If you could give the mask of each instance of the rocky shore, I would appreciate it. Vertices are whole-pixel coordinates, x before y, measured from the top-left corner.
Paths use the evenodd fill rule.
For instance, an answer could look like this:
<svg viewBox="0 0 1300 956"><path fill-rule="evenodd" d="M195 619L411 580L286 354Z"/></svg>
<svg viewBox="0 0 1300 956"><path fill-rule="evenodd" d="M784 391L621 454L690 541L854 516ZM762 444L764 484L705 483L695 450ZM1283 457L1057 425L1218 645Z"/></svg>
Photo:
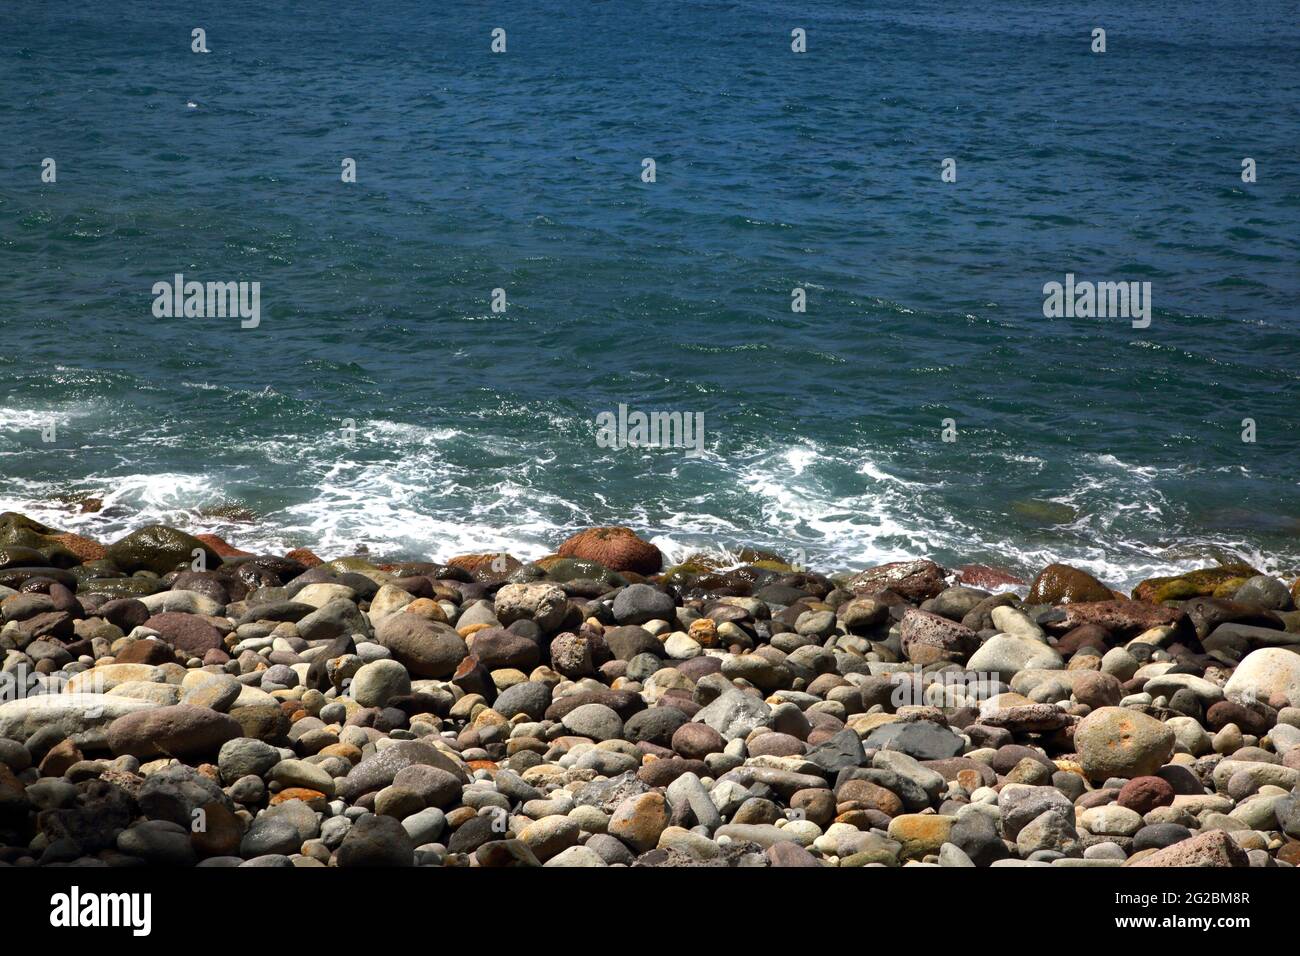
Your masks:
<svg viewBox="0 0 1300 956"><path fill-rule="evenodd" d="M1079 569L1052 564L1029 582L987 565L947 569L924 559L829 575L787 564L780 555L743 549L728 563L704 554L667 569L659 550L627 528L587 529L533 563L491 553L388 565L362 556L252 555L214 537L152 525L105 544L8 513L0 516L0 866L819 866L1288 867L1300 862L1300 588L1237 563L1144 582L1122 595Z"/></svg>

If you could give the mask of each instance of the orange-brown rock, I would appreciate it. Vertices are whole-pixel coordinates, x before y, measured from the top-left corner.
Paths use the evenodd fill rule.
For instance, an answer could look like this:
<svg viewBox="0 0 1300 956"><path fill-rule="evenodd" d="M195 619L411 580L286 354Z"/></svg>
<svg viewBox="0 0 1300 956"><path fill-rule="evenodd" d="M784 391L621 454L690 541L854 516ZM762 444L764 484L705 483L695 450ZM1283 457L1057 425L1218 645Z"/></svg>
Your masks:
<svg viewBox="0 0 1300 956"><path fill-rule="evenodd" d="M243 822L235 813L219 802L214 801L203 805L203 827L196 831L191 823L191 844L200 857L238 855L244 828Z"/></svg>
<svg viewBox="0 0 1300 956"><path fill-rule="evenodd" d="M480 553L455 556L447 561L448 565L467 571L479 581L492 576L499 580L521 567L522 563L517 558L503 552Z"/></svg>
<svg viewBox="0 0 1300 956"><path fill-rule="evenodd" d="M595 561L614 571L629 571L645 575L657 574L662 568L662 554L657 547L641 538L629 528L616 526L591 528L574 535L560 545L556 552L563 557L579 558Z"/></svg>
<svg viewBox="0 0 1300 956"><path fill-rule="evenodd" d="M115 662L123 664L134 663L156 665L176 662L176 651L170 645L158 640L149 638L134 641L121 649L115 657Z"/></svg>
<svg viewBox="0 0 1300 956"><path fill-rule="evenodd" d="M703 647L712 647L718 644L717 624L710 618L701 618L691 623L687 635Z"/></svg>
<svg viewBox="0 0 1300 956"><path fill-rule="evenodd" d="M249 556L252 552L245 551L234 547L220 537L212 534L198 534L194 537L221 557Z"/></svg>
<svg viewBox="0 0 1300 956"><path fill-rule="evenodd" d="M65 739L50 749L38 766L42 777L62 777L72 765L84 759L83 754L71 739Z"/></svg>
<svg viewBox="0 0 1300 956"><path fill-rule="evenodd" d="M873 818L871 812L866 809L849 809L839 813L834 817L833 822L846 824L862 830L869 830L873 824Z"/></svg>
<svg viewBox="0 0 1300 956"><path fill-rule="evenodd" d="M340 742L323 747L318 754L322 756L337 756L346 759L353 764L359 763L362 758L362 751L354 745Z"/></svg>
<svg viewBox="0 0 1300 956"><path fill-rule="evenodd" d="M942 845L947 842L956 819L956 817L915 813L896 816L891 820L888 830L888 837L902 844L901 857L907 859L921 859L927 854L937 853Z"/></svg>
<svg viewBox="0 0 1300 956"><path fill-rule="evenodd" d="M327 809L328 801L324 793L311 789L299 787L291 787L283 790L271 797L268 805L275 806L293 800L301 800L314 810L321 813Z"/></svg>
<svg viewBox="0 0 1300 956"><path fill-rule="evenodd" d="M90 538L70 532L53 535L54 539L76 555L83 563L92 561L101 560L107 557L107 550L102 544Z"/></svg>
<svg viewBox="0 0 1300 956"><path fill-rule="evenodd" d="M412 614L427 620L443 623L448 623L446 613L436 601L428 598L418 598L402 609L402 613Z"/></svg>
<svg viewBox="0 0 1300 956"><path fill-rule="evenodd" d="M285 555L286 558L296 561L309 569L318 566L324 561L308 548L298 548L290 551Z"/></svg>

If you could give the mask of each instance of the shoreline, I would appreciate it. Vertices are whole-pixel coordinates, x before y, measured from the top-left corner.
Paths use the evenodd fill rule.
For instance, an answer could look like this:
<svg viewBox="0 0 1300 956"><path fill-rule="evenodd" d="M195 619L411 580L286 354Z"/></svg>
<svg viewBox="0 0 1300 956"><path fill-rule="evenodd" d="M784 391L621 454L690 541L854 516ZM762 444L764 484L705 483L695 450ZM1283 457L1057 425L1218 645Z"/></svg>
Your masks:
<svg viewBox="0 0 1300 956"><path fill-rule="evenodd" d="M0 789L0 865L423 866L1290 866L1300 857L1300 580L1274 579L1243 563L1209 567L1116 592L1081 569L1054 563L1027 581L987 564L945 568L923 557L828 576L761 549L738 549L732 566L707 553L667 567L661 550L628 527L586 528L531 563L497 552L391 564L356 555L325 559L304 548L281 555L249 555L219 538L152 525L105 544L8 512L0 516Z"/></svg>
<svg viewBox="0 0 1300 956"><path fill-rule="evenodd" d="M578 524L549 526L519 534L510 527L472 526L469 546L458 549L444 542L457 534L452 522L443 515L419 516L437 527L429 536L443 545L415 543L415 533L399 544L383 536L368 545L365 532L358 532L353 546L338 545L338 529L315 532L275 514L262 515L234 501L201 507L139 508L114 501L112 492L68 493L32 502L0 497L0 512L23 513L79 539L86 555L101 555L108 544L142 526L162 524L214 541L219 552L234 557L305 550L330 558L363 557L379 566L439 562L466 553L505 553L527 564L553 555L555 543L583 527ZM1258 540L1225 540L1207 533L1199 543L1181 540L1175 544L1085 547L1063 532L1055 542L1043 533L1047 528L1023 531L1019 553L1005 541L997 548L982 540L966 555L947 541L928 556L954 571L960 584L962 568L974 568L977 583L980 569L991 568L1011 579L1006 586L1027 589L1036 573L1049 563L1066 563L1093 575L1127 597L1146 578L1176 576L1210 565L1240 563L1289 581L1300 575L1300 561L1288 549L1272 550ZM830 576L849 574L868 566L915 559L928 549L889 544L867 548L863 559L848 558L830 543L796 539L793 544L770 533L748 540L741 530L715 536L663 525L642 534L663 553L665 566L688 563L703 555L711 565L730 560L729 568L745 563L735 556L758 549L797 566L808 566ZM1016 513L1047 518L1047 512L1029 508L1030 501ZM927 538L925 532L898 534L898 540Z"/></svg>

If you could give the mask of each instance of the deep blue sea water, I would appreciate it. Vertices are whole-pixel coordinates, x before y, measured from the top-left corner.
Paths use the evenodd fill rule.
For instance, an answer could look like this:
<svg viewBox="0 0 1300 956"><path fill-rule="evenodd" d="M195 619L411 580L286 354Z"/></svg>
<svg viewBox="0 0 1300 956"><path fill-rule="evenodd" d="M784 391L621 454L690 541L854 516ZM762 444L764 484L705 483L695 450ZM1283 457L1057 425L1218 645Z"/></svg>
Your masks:
<svg viewBox="0 0 1300 956"><path fill-rule="evenodd" d="M764 545L803 551L815 567L854 567L914 554L1034 570L1050 559L1072 560L1113 584L1235 553L1276 572L1300 568L1300 169L1300 4L1100 3L601 2L305 4L4 3L0 23L0 504L108 539L150 519L221 532L242 546L438 557L491 547L537 557L580 525L628 522L675 555L697 546ZM1081 279L1150 281L1154 306L1149 329L1120 318L1043 318L1043 285L1071 271ZM152 284L180 272L190 279L261 282L261 326L242 330L236 318L154 318ZM707 453L598 447L594 418L622 402L633 409L704 413ZM104 511L80 516L65 501L102 496ZM205 28L210 54L190 52L192 28ZM357 183L340 182L341 158L357 159ZM793 28L807 29L808 53L790 52ZM1241 182L1242 157L1257 160L1258 182ZM1107 53L1089 52L1095 26L1107 30ZM493 27L507 30L507 53L490 52ZM807 289L807 313L790 311L793 287ZM957 159L957 183L940 182L943 158ZM42 158L57 160L57 183L41 183ZM657 160L657 182L641 182L642 158ZM506 314L489 308L496 287L507 290ZM1256 421L1257 442L1241 441L1243 418ZM956 421L957 441L941 441L943 419Z"/></svg>

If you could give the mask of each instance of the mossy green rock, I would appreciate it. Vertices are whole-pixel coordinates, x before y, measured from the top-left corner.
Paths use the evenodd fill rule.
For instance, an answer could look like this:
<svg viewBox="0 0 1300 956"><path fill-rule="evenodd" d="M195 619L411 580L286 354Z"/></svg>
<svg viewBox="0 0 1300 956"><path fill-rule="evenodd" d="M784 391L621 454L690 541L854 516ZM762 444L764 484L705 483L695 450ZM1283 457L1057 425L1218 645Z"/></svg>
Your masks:
<svg viewBox="0 0 1300 956"><path fill-rule="evenodd" d="M378 567L366 558L354 555L340 558L327 562L323 566L337 574L350 573L356 573L368 578L381 586L386 583L396 579L395 575Z"/></svg>
<svg viewBox="0 0 1300 956"><path fill-rule="evenodd" d="M749 594L755 587L760 587L779 576L777 572L749 565L719 573L715 572L700 575L693 583L696 588L708 591L713 591L727 589L739 594Z"/></svg>
<svg viewBox="0 0 1300 956"><path fill-rule="evenodd" d="M1233 577L1224 581L1215 588L1212 596L1216 598L1231 600L1235 598L1237 590L1247 582L1250 578L1242 577Z"/></svg>
<svg viewBox="0 0 1300 956"><path fill-rule="evenodd" d="M68 570L82 583L99 578L118 578L123 577L122 571L110 561L105 559L83 563Z"/></svg>
<svg viewBox="0 0 1300 956"><path fill-rule="evenodd" d="M13 512L0 513L0 538L16 531L28 531L43 535L52 535L58 533L57 529L52 528L19 513Z"/></svg>
<svg viewBox="0 0 1300 956"><path fill-rule="evenodd" d="M40 551L36 549L22 546L0 546L0 568L5 568L31 566L46 566L48 562L46 556Z"/></svg>
<svg viewBox="0 0 1300 956"><path fill-rule="evenodd" d="M548 580L562 583L580 579L587 579L615 585L623 579L598 562L586 559L551 556L538 560L535 564L543 569Z"/></svg>
<svg viewBox="0 0 1300 956"><path fill-rule="evenodd" d="M798 570L793 566L779 560L769 559L761 559L751 563L750 566L755 568L782 573L794 573Z"/></svg>
<svg viewBox="0 0 1300 956"><path fill-rule="evenodd" d="M167 590L167 586L158 578L138 577L116 577L114 578L97 578L81 580L79 589L80 593L95 594L102 594L114 599L143 597Z"/></svg>
<svg viewBox="0 0 1300 956"><path fill-rule="evenodd" d="M689 586L701 575L709 573L712 569L704 565L690 561L671 566L662 573L661 579L664 584L676 586Z"/></svg>
<svg viewBox="0 0 1300 956"><path fill-rule="evenodd" d="M1056 605L1063 603L1106 601L1112 600L1114 596L1109 588L1086 572L1068 565L1056 563L1049 565L1041 571L1033 581L1027 599L1027 603Z"/></svg>
<svg viewBox="0 0 1300 956"><path fill-rule="evenodd" d="M735 565L737 561L725 558L721 554L713 552L696 552L687 556L674 567L691 567L700 569L699 574L708 571L719 571Z"/></svg>
<svg viewBox="0 0 1300 956"><path fill-rule="evenodd" d="M884 849L873 849L854 853L841 859L839 863L840 868L851 868L864 867L870 864L880 864L892 868L900 866L897 856Z"/></svg>
<svg viewBox="0 0 1300 956"><path fill-rule="evenodd" d="M1132 592L1134 599L1155 603L1171 600L1188 600L1196 597L1213 595L1219 586L1235 578L1251 578L1261 573L1245 563L1235 563L1212 568L1199 569L1181 575L1150 578L1139 583Z"/></svg>
<svg viewBox="0 0 1300 956"><path fill-rule="evenodd" d="M504 575L504 583L517 584L523 584L546 580L548 576L543 567L537 563L530 562ZM489 569L481 568L474 573L474 579L480 583L491 584L501 582L502 572L496 572Z"/></svg>
<svg viewBox="0 0 1300 956"><path fill-rule="evenodd" d="M70 568L80 563L79 557L56 539L58 531L15 512L0 513L0 549L17 550L20 554L29 551L37 552L41 557L37 564L59 568ZM15 563L9 566L21 566Z"/></svg>
<svg viewBox="0 0 1300 956"><path fill-rule="evenodd" d="M368 560L357 556L350 556L336 559L326 562L324 566L337 574L350 572L363 573L379 572L381 570Z"/></svg>
<svg viewBox="0 0 1300 956"><path fill-rule="evenodd" d="M152 525L137 530L109 546L108 559L127 574L146 569L161 576L182 566L188 570L198 550L204 552L205 568L211 570L222 564L222 558L192 535L164 525Z"/></svg>
<svg viewBox="0 0 1300 956"><path fill-rule="evenodd" d="M1174 578L1153 589L1151 600L1155 603L1162 603L1166 601L1181 601L1188 600L1203 595L1200 587L1192 582Z"/></svg>
<svg viewBox="0 0 1300 956"><path fill-rule="evenodd" d="M749 547L742 547L736 553L737 562L744 564L750 564L761 567L768 563L776 564L788 568L789 564L783 557L776 553L768 550Z"/></svg>
<svg viewBox="0 0 1300 956"><path fill-rule="evenodd" d="M56 581L72 589L77 588L77 578L66 569L50 567L34 567L25 566L5 569L0 569L0 585L20 590L24 582L32 578L44 578Z"/></svg>

